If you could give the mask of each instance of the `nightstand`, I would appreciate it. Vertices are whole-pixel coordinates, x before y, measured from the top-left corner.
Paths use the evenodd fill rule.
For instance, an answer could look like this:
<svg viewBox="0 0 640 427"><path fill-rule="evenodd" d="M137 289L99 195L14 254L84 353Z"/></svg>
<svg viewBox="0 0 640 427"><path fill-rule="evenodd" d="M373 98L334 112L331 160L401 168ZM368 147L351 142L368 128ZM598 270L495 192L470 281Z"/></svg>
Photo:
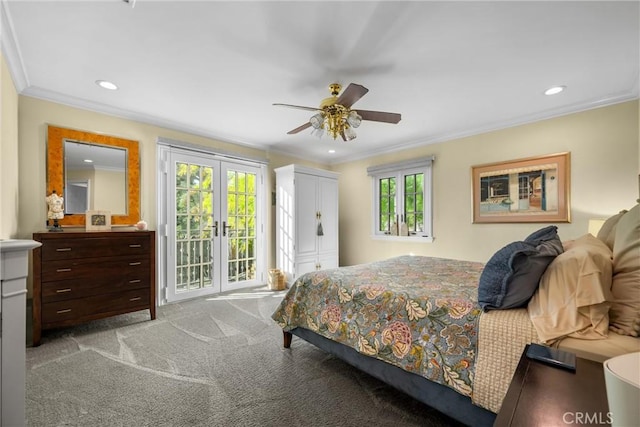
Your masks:
<svg viewBox="0 0 640 427"><path fill-rule="evenodd" d="M575 373L526 358L527 345L524 350L496 420L494 426L533 426L606 425L611 423L607 398L603 367L600 363L577 357Z"/></svg>

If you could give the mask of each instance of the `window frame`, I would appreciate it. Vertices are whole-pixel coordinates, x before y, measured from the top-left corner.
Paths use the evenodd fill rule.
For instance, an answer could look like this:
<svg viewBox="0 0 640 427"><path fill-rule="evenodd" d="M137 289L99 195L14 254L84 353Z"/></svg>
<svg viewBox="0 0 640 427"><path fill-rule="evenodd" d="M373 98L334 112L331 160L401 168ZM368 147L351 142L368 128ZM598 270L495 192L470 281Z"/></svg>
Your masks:
<svg viewBox="0 0 640 427"><path fill-rule="evenodd" d="M432 164L435 158L431 157L370 167L366 170L372 179L372 227L371 234L373 239L382 240L421 242L433 242L433 215ZM407 236L392 235L380 230L380 205L381 201L380 188L381 180L392 178L396 179L395 192L395 210L398 214L406 215L405 208L405 176L423 173L423 230Z"/></svg>

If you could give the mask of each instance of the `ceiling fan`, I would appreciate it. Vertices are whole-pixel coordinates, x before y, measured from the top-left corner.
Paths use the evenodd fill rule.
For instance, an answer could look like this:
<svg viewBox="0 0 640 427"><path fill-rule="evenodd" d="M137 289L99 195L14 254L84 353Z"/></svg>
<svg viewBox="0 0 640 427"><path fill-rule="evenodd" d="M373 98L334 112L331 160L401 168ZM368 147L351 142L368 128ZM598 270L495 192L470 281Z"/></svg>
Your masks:
<svg viewBox="0 0 640 427"><path fill-rule="evenodd" d="M352 83L340 94L342 87L338 82L328 85L332 96L323 100L319 107L310 107L278 103L272 105L308 110L317 112L306 123L288 132L287 134L295 134L310 127L314 127L312 134L321 138L325 131L335 140L339 134L345 142L356 138L356 134L353 129L359 127L362 120L372 121L396 124L401 120L401 114L397 113L351 109L352 105L367 93L368 89L361 85Z"/></svg>

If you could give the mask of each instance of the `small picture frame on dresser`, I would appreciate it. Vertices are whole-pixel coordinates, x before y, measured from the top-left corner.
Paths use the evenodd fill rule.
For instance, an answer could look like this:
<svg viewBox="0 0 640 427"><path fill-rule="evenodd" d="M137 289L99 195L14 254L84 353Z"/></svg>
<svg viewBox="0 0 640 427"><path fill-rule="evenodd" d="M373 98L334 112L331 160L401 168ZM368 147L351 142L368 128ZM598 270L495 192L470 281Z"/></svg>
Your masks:
<svg viewBox="0 0 640 427"><path fill-rule="evenodd" d="M111 231L111 212L103 210L90 210L86 212L86 231Z"/></svg>

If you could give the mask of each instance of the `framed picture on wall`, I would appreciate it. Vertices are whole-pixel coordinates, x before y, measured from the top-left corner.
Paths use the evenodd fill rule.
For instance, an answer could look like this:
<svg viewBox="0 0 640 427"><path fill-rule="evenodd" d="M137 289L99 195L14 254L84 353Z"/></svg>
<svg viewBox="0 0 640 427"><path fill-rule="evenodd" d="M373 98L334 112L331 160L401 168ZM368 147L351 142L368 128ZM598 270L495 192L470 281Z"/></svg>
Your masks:
<svg viewBox="0 0 640 427"><path fill-rule="evenodd" d="M111 212L102 210L91 210L86 212L86 231L111 231Z"/></svg>
<svg viewBox="0 0 640 427"><path fill-rule="evenodd" d="M570 152L560 153L496 163L472 166L473 223L516 223L539 222L570 222Z"/></svg>

